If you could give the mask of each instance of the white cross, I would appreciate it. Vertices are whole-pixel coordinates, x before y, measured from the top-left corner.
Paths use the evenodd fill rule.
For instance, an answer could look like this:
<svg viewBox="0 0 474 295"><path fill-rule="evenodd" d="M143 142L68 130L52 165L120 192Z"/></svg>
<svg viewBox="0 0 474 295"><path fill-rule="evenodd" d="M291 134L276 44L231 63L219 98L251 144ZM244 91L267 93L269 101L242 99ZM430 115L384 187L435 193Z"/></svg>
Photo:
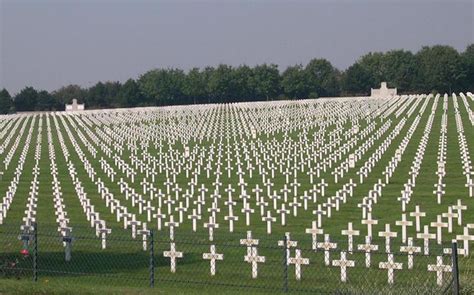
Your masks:
<svg viewBox="0 0 474 295"><path fill-rule="evenodd" d="M359 244L358 246L358 250L362 250L365 251L365 255L366 267L369 268L370 268L371 262L371 251L377 251L378 249L378 245L372 245L371 243L371 239L373 239L369 236L366 236L365 239L365 244Z"/></svg>
<svg viewBox="0 0 474 295"><path fill-rule="evenodd" d="M322 227L322 215L326 215L326 213L323 209L322 211L322 205L318 203L317 210L313 210L313 212L312 213L317 215L317 225L318 227Z"/></svg>
<svg viewBox="0 0 474 295"><path fill-rule="evenodd" d="M257 239L253 239L252 237L252 233L251 231L247 231L247 235L246 239L240 239L240 244L243 245L247 246L247 252L249 255L251 248L251 247L256 246L259 244L259 240Z"/></svg>
<svg viewBox="0 0 474 295"><path fill-rule="evenodd" d="M432 227L436 227L437 229L437 242L440 246L442 242L442 230L443 226L444 228L448 227L448 224L444 222L442 222L442 217L441 215L437 215L437 221L435 222L431 222L430 225Z"/></svg>
<svg viewBox="0 0 474 295"><path fill-rule="evenodd" d="M330 264L330 250L333 249L337 248L337 244L335 243L331 243L330 240L329 234L325 234L324 237L324 242L321 242L317 243L317 248L324 249L324 251L325 265L329 266Z"/></svg>
<svg viewBox="0 0 474 295"><path fill-rule="evenodd" d="M292 241L291 238L290 233L288 232L285 233L286 240L286 244L285 245L285 240L279 240L278 242L278 246L286 248L286 254L287 260L289 259L290 255L290 248L292 247L296 247L297 245L297 241Z"/></svg>
<svg viewBox="0 0 474 295"><path fill-rule="evenodd" d="M389 239L397 237L397 232L391 232L390 229L390 224L385 224L385 231L383 232L379 232L379 237L385 237L385 241L386 247L385 246L386 252L386 253L390 253L391 252L390 245L391 240Z"/></svg>
<svg viewBox="0 0 474 295"><path fill-rule="evenodd" d="M437 276L437 284L438 286L442 286L443 284L443 272L450 272L452 271L452 267L449 265L443 265L443 257L441 256L437 256L437 262L435 265L431 264L427 266L429 272L430 271L436 272Z"/></svg>
<svg viewBox="0 0 474 295"><path fill-rule="evenodd" d="M339 266L341 271L341 280L342 282L346 282L347 280L347 267L353 267L355 266L355 262L352 260L347 260L346 257L346 252L344 251L342 251L340 255L340 260L333 260L332 263L333 266Z"/></svg>
<svg viewBox="0 0 474 295"><path fill-rule="evenodd" d="M214 276L216 272L216 260L222 260L224 259L224 255L223 254L219 254L216 252L215 245L211 245L210 248L210 253L203 253L203 259L211 260L210 261L210 270L211 276Z"/></svg>
<svg viewBox="0 0 474 295"><path fill-rule="evenodd" d="M406 236L407 230L406 230L408 226L412 226L413 224L413 222L406 219L406 215L404 212L402 215L402 220L398 221L396 221L396 225L402 227L402 242L405 243L406 241Z"/></svg>
<svg viewBox="0 0 474 295"><path fill-rule="evenodd" d="M394 270L397 269L402 269L403 264L401 263L396 263L394 262L394 258L392 253L389 253L388 256L388 261L384 262L379 262L379 268L382 269L387 269L388 275L388 282L389 284L393 284L394 282Z"/></svg>
<svg viewBox="0 0 474 295"><path fill-rule="evenodd" d="M410 216L415 218L416 231L419 232L421 227L420 225L420 221L421 217L425 217L426 215L426 213L425 212L421 212L420 209L419 205L416 205L415 210L415 211L410 213Z"/></svg>
<svg viewBox="0 0 474 295"><path fill-rule="evenodd" d="M409 237L411 238L408 238L408 242L406 246L401 246L400 249L401 252L406 252L408 256L408 269L412 269L413 267L413 254L421 252L421 248L419 247L414 246L413 242L413 238Z"/></svg>
<svg viewBox="0 0 474 295"><path fill-rule="evenodd" d="M179 223L175 222L174 220L174 216L172 215L171 214L168 222L165 222L165 226L168 226L169 228L169 230L170 240L174 241L174 227L179 227Z"/></svg>
<svg viewBox="0 0 474 295"><path fill-rule="evenodd" d="M194 208L191 215L188 215L188 219L191 219L192 221L192 228L193 232L196 232L197 224L197 220L199 220L201 219L201 215L197 214L196 209Z"/></svg>
<svg viewBox="0 0 474 295"><path fill-rule="evenodd" d="M238 221L238 216L234 216L233 213L232 206L229 206L229 213L226 217L225 215L224 218L226 221L229 221L229 232L233 232L234 228L234 221Z"/></svg>
<svg viewBox="0 0 474 295"><path fill-rule="evenodd" d="M152 216L157 219L157 229L160 231L162 227L162 219L166 218L166 215L161 213L161 208L157 208L157 213Z"/></svg>
<svg viewBox="0 0 474 295"><path fill-rule="evenodd" d="M317 226L317 222L316 221L312 221L312 226L311 228L307 228L305 232L308 234L311 234L312 238L312 249L315 250L317 249L316 244L317 246L317 235L319 234L323 234L323 229L319 229Z"/></svg>
<svg viewBox="0 0 474 295"><path fill-rule="evenodd" d="M256 247L250 247L250 252L249 250L246 256L244 256L244 261L252 264L252 278L257 278L258 272L258 263L264 263L265 261L265 257L263 256L258 256L258 252Z"/></svg>
<svg viewBox="0 0 474 295"><path fill-rule="evenodd" d="M282 203L281 209L279 209L278 208L277 213L281 214L281 225L284 226L286 225L286 213L287 215L290 211L285 207L285 203Z"/></svg>
<svg viewBox="0 0 474 295"><path fill-rule="evenodd" d="M474 235L471 235L470 236L468 227L466 225L463 230L463 234L461 235L456 235L456 239L458 240L462 240L463 242L464 255L467 256L469 255L469 241L474 241Z"/></svg>
<svg viewBox="0 0 474 295"><path fill-rule="evenodd" d="M209 216L209 221L208 223L204 223L204 227L207 228L208 228L209 236L209 240L212 241L213 241L213 236L214 230L215 228L219 228L219 224L215 222L213 217L211 216Z"/></svg>
<svg viewBox="0 0 474 295"><path fill-rule="evenodd" d="M291 257L288 259L288 263L290 264L294 264L295 266L295 272L296 280L301 280L301 275L302 273L301 269L301 265L308 265L309 263L309 259L307 258L303 258L301 254L301 250L300 249L296 249L295 252L295 257Z"/></svg>
<svg viewBox="0 0 474 295"><path fill-rule="evenodd" d="M461 226L462 224L462 211L467 209L467 206L466 206L462 204L460 199L458 199L457 202L457 204L452 206L453 209L456 210L457 210L458 218L458 225Z"/></svg>
<svg viewBox="0 0 474 295"><path fill-rule="evenodd" d="M359 232L361 231L355 230L353 228L352 222L349 222L348 225L348 229L344 230L341 231L341 234L344 235L348 236L348 251L351 252L353 251L353 236L357 236L361 233Z"/></svg>
<svg viewBox="0 0 474 295"><path fill-rule="evenodd" d="M423 239L424 241L424 255L429 255L429 240L431 239L435 239L437 235L429 233L429 229L428 225L425 225L424 228L424 232L422 233L418 233L417 236L418 239Z"/></svg>
<svg viewBox="0 0 474 295"><path fill-rule="evenodd" d="M448 219L448 232L451 233L452 233L452 224L453 218L457 218L458 217L457 213L455 213L454 214L453 209L450 205L450 207L448 207L448 212L446 213L442 213L442 217L444 217Z"/></svg>
<svg viewBox="0 0 474 295"><path fill-rule="evenodd" d="M171 266L171 272L174 273L176 272L176 258L182 258L183 256L183 252L180 252L176 251L175 244L176 243L172 242L170 244L170 250L168 251L164 251L162 256L170 258L171 263L170 268Z"/></svg>
<svg viewBox="0 0 474 295"><path fill-rule="evenodd" d="M276 218L271 216L271 215L270 211L267 211L267 215L263 217L262 216L262 221L263 221L267 223L267 234L271 234L271 223L276 221Z"/></svg>
<svg viewBox="0 0 474 295"><path fill-rule="evenodd" d="M366 219L361 221L362 224L366 224L367 226L367 235L370 237L372 237L372 226L378 224L378 220L376 220L372 219L371 212L369 212L367 213L367 217Z"/></svg>

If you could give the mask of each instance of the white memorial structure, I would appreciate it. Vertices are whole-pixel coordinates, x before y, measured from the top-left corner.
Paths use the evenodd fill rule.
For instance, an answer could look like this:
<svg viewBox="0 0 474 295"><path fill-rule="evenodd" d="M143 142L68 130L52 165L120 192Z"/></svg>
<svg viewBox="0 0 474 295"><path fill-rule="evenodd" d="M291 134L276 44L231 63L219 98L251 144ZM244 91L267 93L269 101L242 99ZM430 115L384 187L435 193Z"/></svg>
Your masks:
<svg viewBox="0 0 474 295"><path fill-rule="evenodd" d="M386 82L381 82L381 87L378 89L371 88L371 97L381 97L396 96L397 94L397 89L395 88L388 88Z"/></svg>
<svg viewBox="0 0 474 295"><path fill-rule="evenodd" d="M72 104L66 104L65 107L65 111L68 112L81 111L85 109L84 106L84 104L79 104L77 103L77 99L73 99Z"/></svg>

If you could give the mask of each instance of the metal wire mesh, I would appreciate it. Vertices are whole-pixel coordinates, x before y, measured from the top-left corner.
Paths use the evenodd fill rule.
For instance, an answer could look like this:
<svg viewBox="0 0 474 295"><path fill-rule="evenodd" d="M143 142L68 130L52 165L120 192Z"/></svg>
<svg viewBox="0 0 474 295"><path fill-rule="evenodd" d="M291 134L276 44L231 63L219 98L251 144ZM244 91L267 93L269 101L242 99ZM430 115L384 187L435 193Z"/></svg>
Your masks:
<svg viewBox="0 0 474 295"><path fill-rule="evenodd" d="M90 231L78 229L70 237L65 237L53 227L41 227L22 230L18 227L0 226L0 279L44 279L61 281L65 284L80 283L135 287L160 286L225 286L235 288L250 288L270 291L354 294L380 293L401 294L440 294L453 292L455 271L451 245L430 245L429 254L425 255L423 247L411 254L400 251L402 245L392 244L391 251L387 253L382 241L372 241L380 247L368 253L364 247L357 247L367 242L355 239L351 246L347 240L325 241L321 236L315 244L310 235L298 236L268 236L250 237L248 233L218 234L210 241L208 235L175 233L173 239L165 232L152 232L146 236L139 235L134 239L120 232L105 238Z"/></svg>

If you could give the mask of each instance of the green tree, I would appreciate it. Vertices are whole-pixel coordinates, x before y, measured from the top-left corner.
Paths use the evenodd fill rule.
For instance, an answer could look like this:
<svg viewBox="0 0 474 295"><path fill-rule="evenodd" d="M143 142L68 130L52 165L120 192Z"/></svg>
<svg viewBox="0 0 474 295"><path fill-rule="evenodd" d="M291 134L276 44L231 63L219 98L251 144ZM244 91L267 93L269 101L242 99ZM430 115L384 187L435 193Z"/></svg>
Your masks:
<svg viewBox="0 0 474 295"><path fill-rule="evenodd" d="M188 103L202 103L207 102L208 98L208 94L207 89L209 75L204 71L201 72L199 68L193 68L187 73L183 87L183 93Z"/></svg>
<svg viewBox="0 0 474 295"><path fill-rule="evenodd" d="M386 77L388 69L387 71L386 65L384 61L384 53L380 52L370 52L359 59L356 63L360 65L369 75L371 77L368 90L370 90L370 87L374 87L379 86L382 81L387 81Z"/></svg>
<svg viewBox="0 0 474 295"><path fill-rule="evenodd" d="M166 105L182 103L184 96L183 92L184 86L185 75L183 71L179 69L156 69L148 72L141 76L138 81L140 88L144 95L152 99L156 105Z"/></svg>
<svg viewBox="0 0 474 295"><path fill-rule="evenodd" d="M231 66L220 64L219 66L211 71L208 82L208 89L210 97L212 102L222 103L227 102L232 102L234 98L234 92L236 87L235 82L233 78L233 69Z"/></svg>
<svg viewBox="0 0 474 295"><path fill-rule="evenodd" d="M135 80L129 79L122 85L117 95L118 105L121 107L131 107L142 106L146 105L143 94L142 94L138 84Z"/></svg>
<svg viewBox="0 0 474 295"><path fill-rule="evenodd" d="M384 54L383 59L383 64L384 72L382 78L383 81L388 81L392 87L397 87L399 92L406 92L408 91L413 92L416 88L418 83L418 67L416 58L410 51L400 50L393 50Z"/></svg>
<svg viewBox="0 0 474 295"><path fill-rule="evenodd" d="M255 91L256 95L256 99L265 99L267 100L275 98L280 94L281 88L281 79L277 64L264 64L255 66L253 70L254 76Z"/></svg>
<svg viewBox="0 0 474 295"><path fill-rule="evenodd" d="M98 83L88 89L87 97L86 98L85 103L87 108L103 108L107 106L106 97L106 89L104 83L103 83L99 81Z"/></svg>
<svg viewBox="0 0 474 295"><path fill-rule="evenodd" d="M11 111L12 103L12 99L9 93L6 89L2 89L0 92L0 114L7 114Z"/></svg>
<svg viewBox="0 0 474 295"><path fill-rule="evenodd" d="M47 111L56 110L56 102L54 98L48 91L43 90L38 92L37 99L36 110L43 111Z"/></svg>
<svg viewBox="0 0 474 295"><path fill-rule="evenodd" d="M295 99L301 99L308 98L310 92L309 81L307 74L302 65L289 66L283 73L282 76L282 80L281 84L284 92L284 95L289 98Z"/></svg>
<svg viewBox="0 0 474 295"><path fill-rule="evenodd" d="M38 95L38 92L32 87L26 87L20 91L14 98L14 104L16 111L34 111L36 107Z"/></svg>
<svg viewBox="0 0 474 295"><path fill-rule="evenodd" d="M461 60L463 69L464 69L465 74L463 86L465 91L470 90L468 91L474 92L474 44L470 44L466 49L461 55Z"/></svg>
<svg viewBox="0 0 474 295"><path fill-rule="evenodd" d="M310 97L326 97L330 96L334 97L339 95L340 91L339 86L339 73L337 69L333 67L331 63L324 59L312 59L305 68L310 93L309 94Z"/></svg>
<svg viewBox="0 0 474 295"><path fill-rule="evenodd" d="M82 88L78 85L67 85L56 90L51 93L55 101L57 110L64 110L66 104L71 104L73 99L77 99L79 103L84 103L87 97L87 90Z"/></svg>
<svg viewBox="0 0 474 295"><path fill-rule="evenodd" d="M343 87L345 95L366 95L370 93L370 89L374 84L374 79L372 73L367 69L358 63L355 63L347 69L343 75Z"/></svg>
<svg viewBox="0 0 474 295"><path fill-rule="evenodd" d="M416 55L420 72L419 72L422 79L422 84L418 90L429 92L432 91L451 93L453 91L463 90L461 88L462 82L465 78L465 73L461 62L461 58L458 52L453 47L437 45L430 47L423 47Z"/></svg>
<svg viewBox="0 0 474 295"><path fill-rule="evenodd" d="M256 99L255 82L253 69L245 65L243 65L238 67L233 70L233 75L234 91L233 96L236 101L251 101Z"/></svg>

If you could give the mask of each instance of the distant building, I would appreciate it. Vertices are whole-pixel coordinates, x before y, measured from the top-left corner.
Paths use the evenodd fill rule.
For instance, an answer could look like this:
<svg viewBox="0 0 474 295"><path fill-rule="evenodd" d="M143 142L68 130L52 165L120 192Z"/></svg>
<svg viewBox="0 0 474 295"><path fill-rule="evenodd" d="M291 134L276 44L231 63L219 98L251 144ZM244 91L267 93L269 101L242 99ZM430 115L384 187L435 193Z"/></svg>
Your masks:
<svg viewBox="0 0 474 295"><path fill-rule="evenodd" d="M73 99L72 104L66 104L65 107L65 111L68 112L81 111L85 109L84 104L79 104L77 103L77 99Z"/></svg>
<svg viewBox="0 0 474 295"><path fill-rule="evenodd" d="M397 94L397 88L388 88L386 82L381 82L381 86L380 89L377 89L371 88L371 97L381 97L396 96Z"/></svg>

